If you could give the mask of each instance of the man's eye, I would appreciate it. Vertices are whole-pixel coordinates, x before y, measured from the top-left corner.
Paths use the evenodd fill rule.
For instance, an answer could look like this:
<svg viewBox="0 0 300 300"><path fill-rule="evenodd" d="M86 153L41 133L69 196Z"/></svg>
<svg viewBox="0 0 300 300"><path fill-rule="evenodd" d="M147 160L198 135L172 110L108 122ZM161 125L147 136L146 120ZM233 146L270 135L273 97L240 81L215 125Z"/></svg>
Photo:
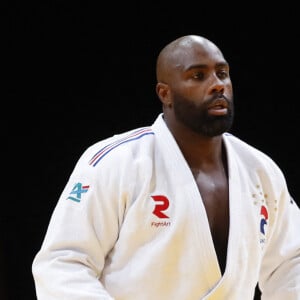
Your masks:
<svg viewBox="0 0 300 300"><path fill-rule="evenodd" d="M201 72L196 72L198 73L194 73L193 76L194 79L203 79L204 78L204 74Z"/></svg>
<svg viewBox="0 0 300 300"><path fill-rule="evenodd" d="M220 79L224 79L228 77L229 76L228 72L224 71L220 71L219 73L218 71L218 76Z"/></svg>

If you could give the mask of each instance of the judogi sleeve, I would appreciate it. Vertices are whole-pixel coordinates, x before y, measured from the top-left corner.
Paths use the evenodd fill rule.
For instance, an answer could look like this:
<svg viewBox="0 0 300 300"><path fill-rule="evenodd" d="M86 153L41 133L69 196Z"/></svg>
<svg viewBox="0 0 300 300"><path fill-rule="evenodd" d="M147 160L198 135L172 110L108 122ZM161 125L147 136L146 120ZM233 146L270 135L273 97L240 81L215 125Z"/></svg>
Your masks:
<svg viewBox="0 0 300 300"><path fill-rule="evenodd" d="M271 220L273 229L270 233L268 246L266 247L261 268L261 274L259 284L262 294L262 300L280 300L284 299L293 300L300 300L300 236L299 232L300 228L300 211L298 206L289 193L285 181L282 174L279 175L279 181L275 183L277 186L283 186L275 205L274 210L275 217Z"/></svg>
<svg viewBox="0 0 300 300"><path fill-rule="evenodd" d="M113 299L104 288L99 279L104 266L105 258L115 243L118 237L119 226L122 221L122 214L123 208L121 203L122 195L118 194L118 187L114 186L114 182L107 174L109 170L104 167L98 168L91 168L87 162L89 154L85 153L78 162L66 185L54 210L41 248L34 259L32 268L38 300L70 299L109 300ZM110 168L115 167L110 161Z"/></svg>

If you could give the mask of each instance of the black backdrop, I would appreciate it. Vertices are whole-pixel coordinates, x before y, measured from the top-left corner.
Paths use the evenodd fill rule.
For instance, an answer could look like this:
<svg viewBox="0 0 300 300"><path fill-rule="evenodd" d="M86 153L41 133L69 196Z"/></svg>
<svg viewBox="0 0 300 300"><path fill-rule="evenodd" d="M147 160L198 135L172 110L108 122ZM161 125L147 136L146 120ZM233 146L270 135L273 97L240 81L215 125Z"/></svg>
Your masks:
<svg viewBox="0 0 300 300"><path fill-rule="evenodd" d="M1 233L0 248L0 300L36 300L31 272L32 259L40 247L49 219L60 193L81 153L91 144L114 133L140 126L151 124L161 108L155 94L155 58L162 46L178 36L191 33L203 35L214 41L221 49L231 66L231 75L234 86L236 109L235 123L232 132L270 155L279 165L286 175L290 189L296 201L300 202L300 191L297 183L299 162L297 145L299 134L297 125L299 96L299 28L297 23L296 8L287 3L262 9L259 4L243 2L239 5L191 3L155 3L151 2L101 3L82 1L45 1L43 2L11 2L7 9L7 19L5 23L7 38L3 43L5 50L4 84L6 95L2 100L1 134L2 138L2 173L4 194L0 216Z"/></svg>

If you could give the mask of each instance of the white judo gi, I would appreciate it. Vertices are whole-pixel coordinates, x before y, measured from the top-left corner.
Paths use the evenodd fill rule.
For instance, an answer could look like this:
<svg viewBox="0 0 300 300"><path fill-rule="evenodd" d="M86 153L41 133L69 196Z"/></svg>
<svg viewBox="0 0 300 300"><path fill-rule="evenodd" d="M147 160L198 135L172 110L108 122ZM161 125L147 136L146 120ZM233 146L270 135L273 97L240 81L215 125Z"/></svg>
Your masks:
<svg viewBox="0 0 300 300"><path fill-rule="evenodd" d="M41 248L34 258L32 268L38 300L113 300L220 300L253 300L255 287L258 281L262 292L262 299L279 300L300 300L300 210L290 195L282 172L272 159L231 134L222 134L228 157L230 212L230 224L226 270L222 277L204 205L192 174L179 148L160 114L152 125L116 135L93 145L86 150L77 163L55 208Z"/></svg>

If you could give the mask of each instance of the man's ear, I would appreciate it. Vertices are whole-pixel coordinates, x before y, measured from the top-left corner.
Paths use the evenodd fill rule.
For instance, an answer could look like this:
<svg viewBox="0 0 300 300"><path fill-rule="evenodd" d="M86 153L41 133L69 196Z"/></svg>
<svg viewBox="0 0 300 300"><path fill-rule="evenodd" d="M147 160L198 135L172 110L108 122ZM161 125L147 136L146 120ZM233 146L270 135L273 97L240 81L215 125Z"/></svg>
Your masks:
<svg viewBox="0 0 300 300"><path fill-rule="evenodd" d="M170 106L171 104L170 94L170 90L168 84L160 82L159 81L156 85L156 92L160 100L164 106Z"/></svg>

